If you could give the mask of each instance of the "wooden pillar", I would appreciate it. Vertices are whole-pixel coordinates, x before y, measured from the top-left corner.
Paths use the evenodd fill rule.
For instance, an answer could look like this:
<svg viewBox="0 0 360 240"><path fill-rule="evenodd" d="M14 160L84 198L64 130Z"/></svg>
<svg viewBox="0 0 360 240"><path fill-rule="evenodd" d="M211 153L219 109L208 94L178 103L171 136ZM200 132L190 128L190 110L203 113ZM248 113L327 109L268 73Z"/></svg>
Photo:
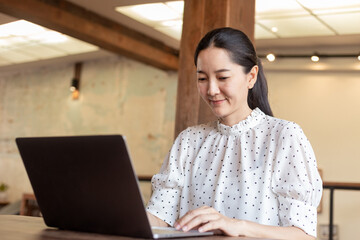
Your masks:
<svg viewBox="0 0 360 240"><path fill-rule="evenodd" d="M175 137L187 127L201 123L204 123L215 119L215 118L207 104L200 99L197 88L196 81L196 70L193 57L197 44L202 37L210 30L221 27L230 27L239 29L246 33L253 42L254 38L255 10L255 0L185 0L182 37L180 46L179 73L177 97L176 119L175 126Z"/></svg>

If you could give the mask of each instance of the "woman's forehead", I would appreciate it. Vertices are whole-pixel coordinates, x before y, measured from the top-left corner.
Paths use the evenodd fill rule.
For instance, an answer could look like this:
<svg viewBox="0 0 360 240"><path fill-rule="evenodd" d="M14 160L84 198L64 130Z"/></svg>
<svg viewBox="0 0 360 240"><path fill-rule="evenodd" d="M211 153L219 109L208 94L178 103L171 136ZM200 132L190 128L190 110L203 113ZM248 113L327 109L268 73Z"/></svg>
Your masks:
<svg viewBox="0 0 360 240"><path fill-rule="evenodd" d="M234 68L240 67L242 68L244 67L234 62L229 53L226 49L219 48L215 47L211 47L201 51L198 56L197 67L197 72L200 73L207 71L211 68L211 71L224 72L225 69L230 70Z"/></svg>

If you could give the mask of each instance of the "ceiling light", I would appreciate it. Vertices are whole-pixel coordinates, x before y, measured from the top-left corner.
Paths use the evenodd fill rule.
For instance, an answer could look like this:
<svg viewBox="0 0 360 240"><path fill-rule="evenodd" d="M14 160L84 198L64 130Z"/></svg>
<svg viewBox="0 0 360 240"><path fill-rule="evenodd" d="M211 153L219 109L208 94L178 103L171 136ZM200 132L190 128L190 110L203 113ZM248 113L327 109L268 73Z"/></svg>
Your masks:
<svg viewBox="0 0 360 240"><path fill-rule="evenodd" d="M181 17L177 12L163 3L152 3L150 4L146 4L130 6L128 10L144 18L152 21L156 21L173 20ZM122 11L121 7L117 7L116 10L122 12Z"/></svg>
<svg viewBox="0 0 360 240"><path fill-rule="evenodd" d="M167 21L164 21L160 24L167 27L175 27L182 26L182 22L183 24L182 20L171 20Z"/></svg>
<svg viewBox="0 0 360 240"><path fill-rule="evenodd" d="M184 1L171 1L167 2L146 4L127 6L120 6L115 8L116 11L150 27L171 37L180 40L181 36L182 28L182 21L184 5Z"/></svg>
<svg viewBox="0 0 360 240"><path fill-rule="evenodd" d="M44 31L46 30L42 27L24 20L20 20L16 21L5 24L0 25L0 37L19 36L26 36L39 33Z"/></svg>
<svg viewBox="0 0 360 240"><path fill-rule="evenodd" d="M318 55L316 54L315 54L311 56L311 61L316 62L318 62L320 59Z"/></svg>
<svg viewBox="0 0 360 240"><path fill-rule="evenodd" d="M275 33L278 32L278 28L277 27L273 27L272 26L271 31Z"/></svg>
<svg viewBox="0 0 360 240"><path fill-rule="evenodd" d="M65 35L58 32L52 31L47 31L40 34L29 36L29 39L38 41L42 43L59 43L64 42L68 40L68 37Z"/></svg>
<svg viewBox="0 0 360 240"><path fill-rule="evenodd" d="M75 78L73 78L71 82L70 91L73 92L79 89L79 79Z"/></svg>
<svg viewBox="0 0 360 240"><path fill-rule="evenodd" d="M169 2L164 3L175 11L180 15L182 16L183 14L184 5L184 1L173 1Z"/></svg>
<svg viewBox="0 0 360 240"><path fill-rule="evenodd" d="M275 61L276 58L274 54L270 53L271 54L267 54L266 57L269 62L271 62Z"/></svg>
<svg viewBox="0 0 360 240"><path fill-rule="evenodd" d="M8 46L10 45L15 46L23 45L27 42L29 41L24 37L16 36L12 36L14 37L8 37L4 39Z"/></svg>

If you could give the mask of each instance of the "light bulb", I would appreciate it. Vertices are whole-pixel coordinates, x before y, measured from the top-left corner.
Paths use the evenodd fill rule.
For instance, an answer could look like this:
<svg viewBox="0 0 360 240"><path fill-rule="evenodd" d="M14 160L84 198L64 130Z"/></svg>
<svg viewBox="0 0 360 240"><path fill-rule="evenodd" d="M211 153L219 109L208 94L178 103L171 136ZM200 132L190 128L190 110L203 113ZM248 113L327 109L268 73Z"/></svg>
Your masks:
<svg viewBox="0 0 360 240"><path fill-rule="evenodd" d="M267 54L266 59L267 57L267 60L271 62L275 61L276 58L274 54L270 53L271 54Z"/></svg>
<svg viewBox="0 0 360 240"><path fill-rule="evenodd" d="M311 55L311 60L314 62L318 62L320 60L319 56L315 55L313 55L312 57Z"/></svg>
<svg viewBox="0 0 360 240"><path fill-rule="evenodd" d="M277 27L273 27L272 26L271 31L275 33L278 32L278 28Z"/></svg>

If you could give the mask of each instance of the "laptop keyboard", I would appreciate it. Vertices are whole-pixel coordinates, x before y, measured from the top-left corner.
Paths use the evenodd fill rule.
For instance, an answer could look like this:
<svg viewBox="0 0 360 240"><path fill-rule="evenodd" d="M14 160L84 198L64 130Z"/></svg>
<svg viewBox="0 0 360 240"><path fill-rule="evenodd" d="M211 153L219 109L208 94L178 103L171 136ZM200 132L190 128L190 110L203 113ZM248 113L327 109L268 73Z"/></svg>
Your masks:
<svg viewBox="0 0 360 240"><path fill-rule="evenodd" d="M184 233L184 232L180 230L176 230L175 228L169 227L152 227L152 232L155 234L171 234L180 233Z"/></svg>

